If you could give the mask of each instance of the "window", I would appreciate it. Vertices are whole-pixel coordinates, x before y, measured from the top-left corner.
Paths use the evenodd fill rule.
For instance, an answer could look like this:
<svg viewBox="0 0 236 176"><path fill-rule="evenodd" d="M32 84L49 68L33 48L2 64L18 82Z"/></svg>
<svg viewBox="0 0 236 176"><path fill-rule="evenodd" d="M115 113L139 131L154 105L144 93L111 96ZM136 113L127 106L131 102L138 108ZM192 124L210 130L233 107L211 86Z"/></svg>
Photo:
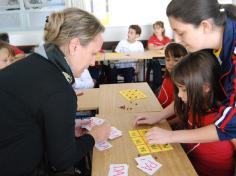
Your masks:
<svg viewBox="0 0 236 176"><path fill-rule="evenodd" d="M1 27L1 31L17 31L38 30L42 30L44 26L46 17L47 16L53 11L55 11L60 10L65 8L65 0L1 0L0 3L0 11Z"/></svg>

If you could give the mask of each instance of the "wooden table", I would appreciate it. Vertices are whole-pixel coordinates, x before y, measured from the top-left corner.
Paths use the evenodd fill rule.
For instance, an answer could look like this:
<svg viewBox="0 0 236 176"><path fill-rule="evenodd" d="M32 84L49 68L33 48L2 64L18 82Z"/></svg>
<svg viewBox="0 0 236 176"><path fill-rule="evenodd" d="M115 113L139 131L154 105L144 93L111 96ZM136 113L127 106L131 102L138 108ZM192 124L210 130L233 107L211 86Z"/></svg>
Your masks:
<svg viewBox="0 0 236 176"><path fill-rule="evenodd" d="M116 114L137 113L146 112L161 111L161 106L158 101L156 97L152 91L147 83L143 82L144 83L134 83L114 84L110 84L100 85L100 89L99 108L99 114L112 114L110 115ZM142 99L134 101L129 101L123 97L120 93L120 91L125 89L138 89L142 91L146 96L147 94L147 98ZM125 109L121 109L120 106L125 106L126 108ZM126 109L129 108L128 110Z"/></svg>
<svg viewBox="0 0 236 176"><path fill-rule="evenodd" d="M99 117L106 119L107 122L121 130L123 132L123 136L114 140L108 142L112 143L112 148L101 152L94 148L92 164L92 176L104 176L108 175L109 169L110 164L128 164L129 167L128 170L130 176L144 176L148 174L146 174L136 167L137 164L134 158L138 157L138 152L130 137L128 133L129 130L132 130L132 126L134 114L130 113L124 113L120 114L113 114L99 115ZM163 165L154 175L163 176L192 176L197 175L187 156L179 144L171 144L174 149L169 151L164 151L152 154L153 157L157 157L157 161ZM170 129L170 128L167 122L162 123L157 125L163 128ZM147 128L151 126L141 126L138 128ZM109 107L112 108L112 106Z"/></svg>
<svg viewBox="0 0 236 176"><path fill-rule="evenodd" d="M105 54L100 52L99 52L97 53L96 54L96 61L104 61L105 59Z"/></svg>
<svg viewBox="0 0 236 176"><path fill-rule="evenodd" d="M91 89L86 89L79 91L83 93L83 95L77 96L77 111L88 110L97 110L99 107L99 100L98 100L100 96L100 89L98 88L95 88Z"/></svg>
<svg viewBox="0 0 236 176"><path fill-rule="evenodd" d="M148 51L141 52L135 53L136 52L132 53L118 53L114 52L110 53L105 53L104 60L110 60L108 61L115 60L143 60L152 59L154 57L165 57L164 54L164 50L154 51L153 50L151 51L148 50Z"/></svg>

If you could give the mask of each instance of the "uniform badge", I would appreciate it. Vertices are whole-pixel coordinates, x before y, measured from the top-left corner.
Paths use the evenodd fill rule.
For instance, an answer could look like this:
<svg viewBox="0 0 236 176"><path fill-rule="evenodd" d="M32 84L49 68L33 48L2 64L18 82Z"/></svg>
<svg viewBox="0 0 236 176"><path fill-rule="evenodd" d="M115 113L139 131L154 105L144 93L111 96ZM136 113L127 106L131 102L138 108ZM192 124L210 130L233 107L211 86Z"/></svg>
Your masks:
<svg viewBox="0 0 236 176"><path fill-rule="evenodd" d="M68 73L64 72L62 72L67 81L71 84L72 82L72 78Z"/></svg>

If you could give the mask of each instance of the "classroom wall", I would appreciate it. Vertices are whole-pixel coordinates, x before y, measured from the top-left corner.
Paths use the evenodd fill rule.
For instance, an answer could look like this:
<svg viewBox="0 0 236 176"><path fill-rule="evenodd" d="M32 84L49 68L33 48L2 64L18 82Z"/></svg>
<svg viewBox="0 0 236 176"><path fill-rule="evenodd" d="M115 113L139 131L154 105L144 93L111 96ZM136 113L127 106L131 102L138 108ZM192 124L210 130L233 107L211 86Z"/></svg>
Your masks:
<svg viewBox="0 0 236 176"><path fill-rule="evenodd" d="M161 1L151 0L139 0L141 1L133 0L108 0L110 1L102 0L94 0L95 6L97 3L97 8L93 10L94 15L98 17L102 22L104 17L100 14L105 10L101 6L102 2L109 2L109 12L104 12L110 17L106 25L105 23L106 29L104 35L104 41L119 41L123 39L127 38L128 26L132 24L139 24L142 29L142 33L139 40L147 40L152 34L152 25L154 22L159 20L164 21L166 30L166 35L172 39L172 32L167 18L165 12L168 4L170 0ZM37 45L43 42L43 26L42 29L37 31L21 31L17 32L9 31L10 39L11 43L18 46L23 45ZM90 7L85 6L85 10L92 12ZM89 0L84 2L90 2ZM135 6L135 8L133 7L130 6Z"/></svg>
<svg viewBox="0 0 236 176"><path fill-rule="evenodd" d="M27 31L23 32L9 32L10 40L10 42L14 45L18 46L27 45L37 45L43 43L43 31ZM127 38L128 26L115 26L111 27L106 27L106 29L103 35L104 37L104 41L119 41L119 40ZM141 25L142 31L142 33L139 39L142 40L147 40L152 34L152 25L143 25L142 27ZM170 28L166 28L166 33L171 39L172 37L172 32Z"/></svg>

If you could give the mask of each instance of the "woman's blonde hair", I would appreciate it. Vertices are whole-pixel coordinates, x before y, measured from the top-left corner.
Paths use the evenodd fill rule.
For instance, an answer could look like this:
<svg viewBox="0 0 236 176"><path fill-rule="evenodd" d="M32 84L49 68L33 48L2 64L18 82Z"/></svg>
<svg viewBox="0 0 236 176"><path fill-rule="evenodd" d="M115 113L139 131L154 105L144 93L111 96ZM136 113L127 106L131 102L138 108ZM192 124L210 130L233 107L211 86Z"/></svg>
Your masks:
<svg viewBox="0 0 236 176"><path fill-rule="evenodd" d="M65 44L69 43L70 40L76 37L78 37L82 46L85 46L96 37L99 33L104 32L105 28L104 27L95 16L83 10L76 8L67 8L65 10L53 13L47 18L44 30L44 39L46 43L52 43L58 46L61 46Z"/></svg>

